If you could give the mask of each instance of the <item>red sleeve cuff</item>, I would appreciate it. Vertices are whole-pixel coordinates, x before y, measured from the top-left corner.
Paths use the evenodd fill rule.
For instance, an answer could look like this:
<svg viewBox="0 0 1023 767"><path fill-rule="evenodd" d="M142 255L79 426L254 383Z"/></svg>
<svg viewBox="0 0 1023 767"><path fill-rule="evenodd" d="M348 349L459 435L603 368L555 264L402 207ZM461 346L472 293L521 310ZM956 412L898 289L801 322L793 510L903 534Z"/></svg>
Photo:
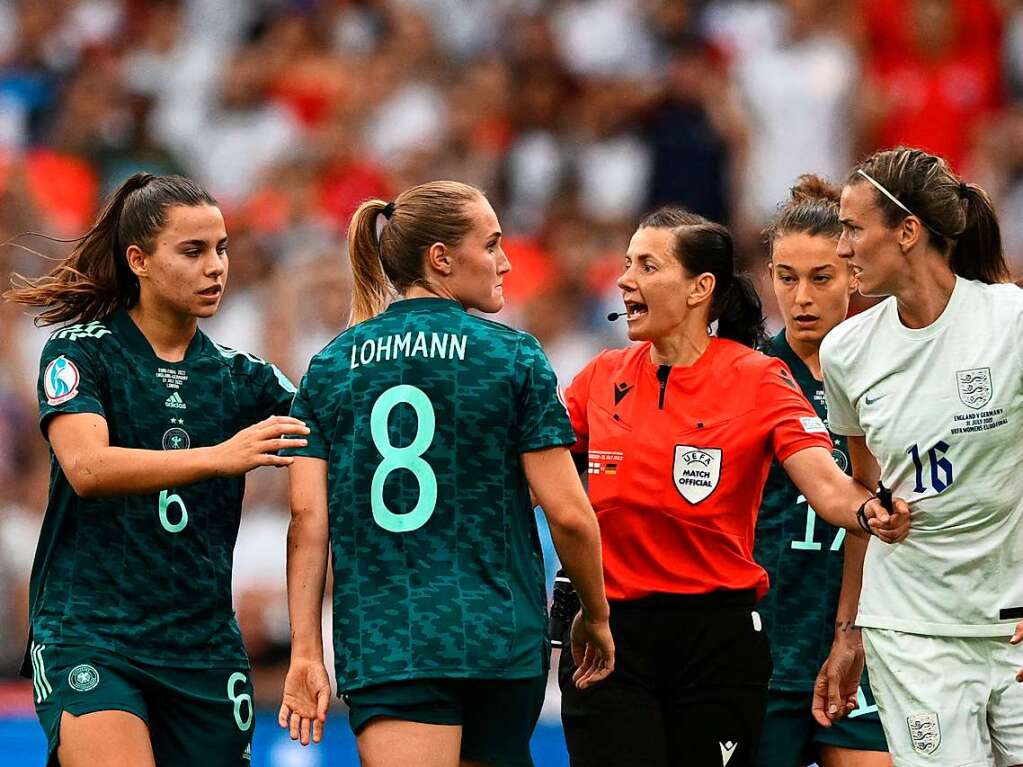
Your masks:
<svg viewBox="0 0 1023 767"><path fill-rule="evenodd" d="M825 434L806 434L806 435L787 443L776 452L776 457L780 464L796 453L802 450L813 447L822 447L830 451L833 447L832 442L829 436Z"/></svg>

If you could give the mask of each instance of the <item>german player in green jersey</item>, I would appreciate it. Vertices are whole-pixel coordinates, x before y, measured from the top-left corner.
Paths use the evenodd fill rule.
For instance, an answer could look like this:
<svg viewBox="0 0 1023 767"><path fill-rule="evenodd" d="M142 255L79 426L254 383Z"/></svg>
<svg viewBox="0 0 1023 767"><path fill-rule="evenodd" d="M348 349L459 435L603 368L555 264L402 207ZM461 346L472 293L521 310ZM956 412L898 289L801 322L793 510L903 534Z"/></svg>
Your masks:
<svg viewBox="0 0 1023 767"><path fill-rule="evenodd" d="M51 335L42 352L39 384L40 424L52 451L50 494L30 581L30 644L23 673L33 677L36 709L49 741L51 763L65 767L232 766L248 764L254 716L247 659L231 604L231 569L246 472L260 465L287 465L293 459L275 456L286 435L303 435L309 430L287 414L295 389L274 366L250 355L218 346L197 328L198 320L217 311L228 274L227 239L223 218L213 198L188 178L135 174L113 194L94 226L78 241L70 256L47 276L9 291L8 299L43 308L39 322L66 325Z"/></svg>
<svg viewBox="0 0 1023 767"><path fill-rule="evenodd" d="M581 666L575 682L583 687L603 679L612 670L614 653L603 586L599 530L567 449L576 440L549 363L534 337L467 312L496 312L503 306L502 279L511 267L502 249L499 222L486 198L473 187L453 182L431 182L404 191L394 202L368 201L357 210L348 233L355 288L351 325L313 359L291 412L310 425L308 445L288 452L298 457L291 469L292 524L289 533L288 581L293 644L279 723L304 743L320 740L329 694L321 641L321 613L328 540L332 551L334 643L337 682L351 709L349 719L364 764L452 767L460 761L505 766L530 765L529 740L543 701L549 659L544 574L530 491L544 508L558 553L579 589L584 619L575 638Z"/></svg>
<svg viewBox="0 0 1023 767"><path fill-rule="evenodd" d="M755 558L768 572L772 588L757 606L771 640L773 665L759 764L763 767L800 767L816 762L825 767L885 767L891 763L881 725L865 673L860 686L844 691L846 698L835 702L848 710L847 716L824 728L811 714L815 681L823 662L848 663L862 657L859 630L854 627L856 603L838 605L843 577L843 553L847 547L863 548L864 542L819 518L779 465L773 465L766 484L756 530ZM857 289L855 277L836 251L841 228L838 215L839 189L814 176L803 176L792 190L791 200L782 207L765 237L771 256L771 280L785 326L762 351L785 361L801 390L826 424L827 414L818 352L824 336L847 316L851 294ZM845 438L832 434L834 460L846 473L851 469ZM846 603L859 588L844 591Z"/></svg>

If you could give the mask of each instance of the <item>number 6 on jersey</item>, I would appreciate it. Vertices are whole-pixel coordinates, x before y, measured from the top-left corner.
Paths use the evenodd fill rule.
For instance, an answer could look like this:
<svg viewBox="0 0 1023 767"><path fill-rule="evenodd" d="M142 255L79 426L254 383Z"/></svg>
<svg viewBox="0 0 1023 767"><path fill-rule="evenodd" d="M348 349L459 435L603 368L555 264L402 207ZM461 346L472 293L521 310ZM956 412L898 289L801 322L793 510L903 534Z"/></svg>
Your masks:
<svg viewBox="0 0 1023 767"><path fill-rule="evenodd" d="M427 522L435 510L437 498L437 479L432 467L421 456L432 445L436 423L435 412L429 397L418 387L403 384L392 387L381 394L371 410L371 434L374 444L384 458L373 474L371 486L371 505L374 519L379 526L391 532L402 533L417 530ZM383 495L386 478L397 469L409 470L419 482L420 496L413 511L402 514L396 513L387 507ZM418 419L416 436L408 446L398 447L391 444L388 429L388 421L391 411L400 404L411 405Z"/></svg>

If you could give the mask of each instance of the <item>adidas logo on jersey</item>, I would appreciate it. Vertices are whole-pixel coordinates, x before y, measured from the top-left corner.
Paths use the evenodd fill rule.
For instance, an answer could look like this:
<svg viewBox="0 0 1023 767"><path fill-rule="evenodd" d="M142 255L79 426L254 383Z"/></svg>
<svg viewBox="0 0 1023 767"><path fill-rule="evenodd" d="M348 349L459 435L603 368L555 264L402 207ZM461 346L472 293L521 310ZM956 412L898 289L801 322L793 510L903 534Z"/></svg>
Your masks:
<svg viewBox="0 0 1023 767"><path fill-rule="evenodd" d="M85 324L75 324L62 329L54 333L50 338L59 339L64 339L72 341L76 341L80 338L86 337L93 338L100 338L111 333L111 331L100 323L100 321L96 320Z"/></svg>
<svg viewBox="0 0 1023 767"><path fill-rule="evenodd" d="M165 406L170 408L181 409L186 409L187 406L178 392L173 392L165 401Z"/></svg>

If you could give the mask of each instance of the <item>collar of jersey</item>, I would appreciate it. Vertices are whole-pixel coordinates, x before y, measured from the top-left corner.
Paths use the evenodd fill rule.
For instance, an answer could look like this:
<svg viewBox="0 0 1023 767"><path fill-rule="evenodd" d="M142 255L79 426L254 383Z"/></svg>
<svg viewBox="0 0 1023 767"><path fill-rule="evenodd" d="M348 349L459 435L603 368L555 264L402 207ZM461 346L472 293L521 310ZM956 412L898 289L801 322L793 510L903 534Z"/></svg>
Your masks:
<svg viewBox="0 0 1023 767"><path fill-rule="evenodd" d="M953 290L945 307L942 312L933 323L922 328L910 328L903 324L898 314L897 300L893 297L886 299L888 303L886 310L890 324L895 332L908 339L919 340L928 339L943 331L946 326L957 321L961 321L959 306L965 299L965 295L969 288L969 281L956 275Z"/></svg>
<svg viewBox="0 0 1023 767"><path fill-rule="evenodd" d="M385 311L390 314L401 313L405 313L417 310L430 310L446 308L455 309L465 312L464 307L457 301L450 299L435 297L416 297L418 298L402 299L394 302L389 305Z"/></svg>
<svg viewBox="0 0 1023 767"><path fill-rule="evenodd" d="M770 342L770 346L775 356L786 363L797 380L801 378L821 384L813 375L806 364L791 347L785 334L785 330L783 328Z"/></svg>
<svg viewBox="0 0 1023 767"><path fill-rule="evenodd" d="M710 336L710 342L702 354L689 366L672 365L670 374L673 380L680 378L684 379L695 376L702 376L720 349L720 340L715 336ZM647 341L643 343L642 357L645 369L652 375L656 375L658 369L663 366L656 363L651 359L652 342Z"/></svg>
<svg viewBox="0 0 1023 767"><path fill-rule="evenodd" d="M124 308L118 310L112 315L111 322L126 345L138 353L165 364L182 364L194 358L198 353L201 346L202 332L197 329L186 351L184 360L176 363L165 360L157 356L148 340L129 315Z"/></svg>

